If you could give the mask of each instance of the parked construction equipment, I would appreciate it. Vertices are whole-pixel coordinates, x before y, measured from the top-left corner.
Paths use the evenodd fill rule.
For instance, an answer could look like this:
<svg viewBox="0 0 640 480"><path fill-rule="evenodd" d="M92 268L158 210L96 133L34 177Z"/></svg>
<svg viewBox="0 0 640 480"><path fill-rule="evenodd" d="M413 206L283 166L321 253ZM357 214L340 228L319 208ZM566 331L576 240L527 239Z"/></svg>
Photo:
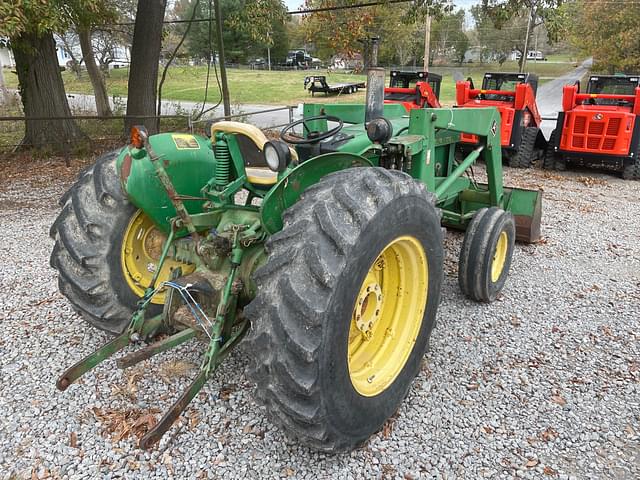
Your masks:
<svg viewBox="0 0 640 480"><path fill-rule="evenodd" d="M404 105L407 110L418 108L440 108L439 96L442 77L436 74L428 72L398 71L390 71L390 86L384 89L385 103L400 103Z"/></svg>
<svg viewBox="0 0 640 480"><path fill-rule="evenodd" d="M311 92L313 97L317 93L325 93L325 95L336 94L350 94L355 93L360 89L365 89L365 82L349 82L334 84L328 84L326 80L326 76L321 76L306 76L304 82L304 88Z"/></svg>
<svg viewBox="0 0 640 480"><path fill-rule="evenodd" d="M491 106L497 108L501 116L501 137L503 156L511 167L528 168L539 158L543 156L546 145L545 139L540 129L542 119L537 108L536 97L538 79L536 75L529 73L501 73L491 72L484 75L481 89L475 89L471 78L456 83L456 104L460 107L474 108ZM462 134L462 151L468 151L478 144L477 137L467 134Z"/></svg>
<svg viewBox="0 0 640 480"><path fill-rule="evenodd" d="M503 186L500 117L496 108L406 109L403 105L383 103L384 69L369 71L366 105L305 104L304 118L285 127L279 140L269 140L255 126L229 121L214 123L209 137L171 132L148 136L143 127L133 127L130 145L100 158L62 198L62 211L50 230L55 242L50 264L58 270L60 290L90 324L115 334L115 338L64 372L56 382L62 391L98 364L130 345L142 347L118 359L117 366L126 368L194 338L205 341L201 367L192 384L139 443L148 449L167 431L243 336L250 362L247 375L256 385L256 395L274 423L306 445L329 452L348 450L362 444L397 410L420 368L435 321L443 275L442 226L466 231L460 254L458 281L463 294L476 301L491 302L499 295L508 277L515 241L534 242L540 238L541 192ZM459 163L454 155L461 131L478 137L481 144ZM469 171L479 157L485 161L487 184L477 183Z"/></svg>
<svg viewBox="0 0 640 480"><path fill-rule="evenodd" d="M543 165L547 169L564 170L568 162L583 165L618 170L625 179L640 179L640 124L637 120L640 113L640 75L593 75L589 79L585 93L580 93L580 82L564 86L563 91L562 110L558 115L556 127L551 134Z"/></svg>

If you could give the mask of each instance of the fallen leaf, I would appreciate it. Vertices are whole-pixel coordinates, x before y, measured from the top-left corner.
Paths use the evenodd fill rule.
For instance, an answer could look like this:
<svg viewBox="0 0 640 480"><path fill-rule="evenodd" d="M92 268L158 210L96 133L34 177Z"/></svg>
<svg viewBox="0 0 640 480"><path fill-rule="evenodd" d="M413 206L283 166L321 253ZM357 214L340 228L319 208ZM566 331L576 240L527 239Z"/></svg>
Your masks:
<svg viewBox="0 0 640 480"><path fill-rule="evenodd" d="M555 403L562 406L566 405L566 400L562 397L558 395L553 395L552 397L551 395L551 400Z"/></svg>
<svg viewBox="0 0 640 480"><path fill-rule="evenodd" d="M543 441L547 442L555 440L559 435L557 431L550 427L546 427L548 428L543 432L540 435Z"/></svg>
<svg viewBox="0 0 640 480"><path fill-rule="evenodd" d="M525 465L527 468L531 468L534 467L539 464L539 460L537 459L529 459Z"/></svg>
<svg viewBox="0 0 640 480"><path fill-rule="evenodd" d="M484 431L489 434L494 433L494 429L492 427L488 426L483 426Z"/></svg>
<svg viewBox="0 0 640 480"><path fill-rule="evenodd" d="M557 475L557 471L552 468L548 466L545 466L543 470L543 473L546 475L550 476L554 475L553 476Z"/></svg>
<svg viewBox="0 0 640 480"><path fill-rule="evenodd" d="M472 383L468 384L466 388L470 391L473 390L478 390L479 388L479 383L475 382L477 383Z"/></svg>
<svg viewBox="0 0 640 480"><path fill-rule="evenodd" d="M75 432L71 432L70 435L70 441L69 443L70 447L75 448L77 448L77 435Z"/></svg>

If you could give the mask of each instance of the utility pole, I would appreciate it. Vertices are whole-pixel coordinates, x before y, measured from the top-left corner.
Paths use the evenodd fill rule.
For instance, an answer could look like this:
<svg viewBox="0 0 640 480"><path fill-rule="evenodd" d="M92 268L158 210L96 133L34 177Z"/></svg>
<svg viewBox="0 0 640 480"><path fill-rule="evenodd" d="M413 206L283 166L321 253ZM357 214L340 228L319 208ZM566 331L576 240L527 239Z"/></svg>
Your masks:
<svg viewBox="0 0 640 480"><path fill-rule="evenodd" d="M267 32L267 45L268 65L268 70L271 71L271 58L270 51L271 41L270 32Z"/></svg>
<svg viewBox="0 0 640 480"><path fill-rule="evenodd" d="M428 73L429 67L430 43L431 20L431 17L428 13L425 19L425 42L424 57L423 70Z"/></svg>
<svg viewBox="0 0 640 480"><path fill-rule="evenodd" d="M521 73L523 73L526 65L527 56L528 52L528 48L531 25L532 18L534 14L535 1L533 1L530 8L528 21L526 34L524 46L524 50L522 60L519 71Z"/></svg>
<svg viewBox="0 0 640 480"><path fill-rule="evenodd" d="M213 0L216 20L216 32L219 56L219 63L221 78L221 84L223 101L224 113L225 117L230 116L231 115L229 95L228 85L226 72L225 59L222 30L222 18L220 4L220 0Z"/></svg>

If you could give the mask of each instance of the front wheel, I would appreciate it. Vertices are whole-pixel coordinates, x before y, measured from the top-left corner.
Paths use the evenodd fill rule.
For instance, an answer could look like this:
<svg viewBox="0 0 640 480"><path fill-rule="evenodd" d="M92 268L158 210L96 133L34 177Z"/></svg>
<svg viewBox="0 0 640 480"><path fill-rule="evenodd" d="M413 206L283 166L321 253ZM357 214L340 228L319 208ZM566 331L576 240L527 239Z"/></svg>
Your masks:
<svg viewBox="0 0 640 480"><path fill-rule="evenodd" d="M514 248L515 236L515 222L512 214L496 207L478 209L467 228L460 253L458 278L460 288L465 295L474 300L482 302L493 302L504 286L510 267Z"/></svg>
<svg viewBox="0 0 640 480"><path fill-rule="evenodd" d="M443 257L440 215L434 205L434 198L422 185L403 173L370 167L346 170L328 175L304 193L300 201L284 214L284 229L267 240L268 261L255 275L259 293L245 311L252 322L248 351L252 357L249 376L257 385L257 399L266 405L269 417L287 433L314 448L332 452L353 449L376 432L398 408L419 370L435 320L443 272Z"/></svg>

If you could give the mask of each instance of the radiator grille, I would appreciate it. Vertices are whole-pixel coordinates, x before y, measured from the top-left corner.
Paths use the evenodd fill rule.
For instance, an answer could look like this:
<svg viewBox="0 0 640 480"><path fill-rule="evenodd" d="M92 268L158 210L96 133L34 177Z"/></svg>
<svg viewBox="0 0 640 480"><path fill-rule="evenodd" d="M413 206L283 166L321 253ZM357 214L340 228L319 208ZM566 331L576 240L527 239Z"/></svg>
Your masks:
<svg viewBox="0 0 640 480"><path fill-rule="evenodd" d="M585 134L586 118L583 116L576 116L574 126L574 132L577 134Z"/></svg>
<svg viewBox="0 0 640 480"><path fill-rule="evenodd" d="M602 122L590 122L589 125L588 131L589 135L602 135L604 130L604 123Z"/></svg>
<svg viewBox="0 0 640 480"><path fill-rule="evenodd" d="M592 149L598 149L599 147L600 141L600 137L588 137L587 140L587 148Z"/></svg>
<svg viewBox="0 0 640 480"><path fill-rule="evenodd" d="M610 135L614 136L618 134L620 127L621 122L621 118L617 117L613 117L615 118L610 118L607 130L607 135Z"/></svg>
<svg viewBox="0 0 640 480"><path fill-rule="evenodd" d="M602 149L605 150L613 150L615 146L615 142L616 142L615 138L605 137L605 138L602 145Z"/></svg>

